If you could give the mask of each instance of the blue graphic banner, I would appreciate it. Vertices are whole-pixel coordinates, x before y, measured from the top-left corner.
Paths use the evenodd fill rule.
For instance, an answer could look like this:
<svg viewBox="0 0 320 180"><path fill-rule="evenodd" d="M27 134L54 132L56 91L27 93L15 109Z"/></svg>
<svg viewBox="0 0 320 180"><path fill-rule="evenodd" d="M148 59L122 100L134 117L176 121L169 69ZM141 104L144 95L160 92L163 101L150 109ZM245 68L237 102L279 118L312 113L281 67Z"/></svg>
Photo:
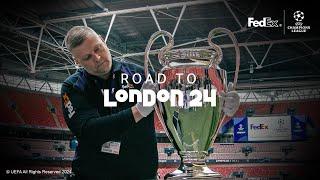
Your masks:
<svg viewBox="0 0 320 180"><path fill-rule="evenodd" d="M248 121L247 117L242 117L244 118L233 118L234 128L234 142L244 142L248 141Z"/></svg>
<svg viewBox="0 0 320 180"><path fill-rule="evenodd" d="M292 136L292 140L305 140L306 138L306 117L304 116L292 116L291 119L291 124Z"/></svg>

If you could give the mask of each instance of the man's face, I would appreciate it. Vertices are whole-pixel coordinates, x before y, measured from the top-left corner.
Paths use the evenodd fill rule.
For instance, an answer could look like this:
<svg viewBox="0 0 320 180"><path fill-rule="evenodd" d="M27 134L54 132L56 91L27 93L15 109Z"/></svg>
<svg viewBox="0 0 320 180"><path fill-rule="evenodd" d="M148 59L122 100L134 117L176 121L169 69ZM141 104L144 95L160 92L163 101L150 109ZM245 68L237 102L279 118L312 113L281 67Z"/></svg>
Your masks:
<svg viewBox="0 0 320 180"><path fill-rule="evenodd" d="M105 77L110 71L111 70L112 60L110 52L107 46L98 35L90 34L84 41L81 45L78 46L71 50L71 52L75 59L75 62L85 68L86 71L90 74L101 77Z"/></svg>

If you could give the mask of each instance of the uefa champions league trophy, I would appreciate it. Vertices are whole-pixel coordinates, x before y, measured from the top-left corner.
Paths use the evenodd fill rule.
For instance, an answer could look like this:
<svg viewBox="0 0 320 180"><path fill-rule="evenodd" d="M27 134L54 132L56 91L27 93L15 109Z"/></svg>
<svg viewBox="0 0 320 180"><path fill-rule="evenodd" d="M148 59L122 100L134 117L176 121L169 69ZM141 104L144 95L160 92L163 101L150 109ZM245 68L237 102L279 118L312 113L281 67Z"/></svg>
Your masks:
<svg viewBox="0 0 320 180"><path fill-rule="evenodd" d="M178 152L181 159L180 167L172 173L166 175L166 179L201 179L222 178L220 174L211 170L206 166L205 159L208 153L208 150L218 133L218 130L226 118L222 109L224 101L220 96L222 92L226 93L229 90L235 89L239 70L240 60L240 52L237 41L232 32L224 28L216 28L209 32L208 39L209 47L205 48L200 48L172 49L174 42L172 35L165 31L158 31L151 36L146 47L145 53L144 66L145 76L148 76L149 62L153 69L149 56L151 47L155 40L162 36L167 36L169 39L167 45L159 50L158 56L159 62L163 67L159 73L163 73L166 77L165 83L159 84L159 90L164 89L168 90L175 89L180 89L183 93L183 105L171 106L170 101L164 102L157 102L155 106L155 110L160 121L165 130L168 137ZM236 55L236 67L232 89L228 89L227 84L227 72L218 66L222 59L222 51L220 47L212 42L213 36L219 33L227 33L234 44ZM211 106L209 102L203 102L200 107L190 107L190 101L194 99L190 92L195 89L202 91L206 89L210 91L216 90L216 106ZM196 80L192 79L192 83L187 82L187 74L193 73ZM178 73L183 74L179 82L176 75Z"/></svg>

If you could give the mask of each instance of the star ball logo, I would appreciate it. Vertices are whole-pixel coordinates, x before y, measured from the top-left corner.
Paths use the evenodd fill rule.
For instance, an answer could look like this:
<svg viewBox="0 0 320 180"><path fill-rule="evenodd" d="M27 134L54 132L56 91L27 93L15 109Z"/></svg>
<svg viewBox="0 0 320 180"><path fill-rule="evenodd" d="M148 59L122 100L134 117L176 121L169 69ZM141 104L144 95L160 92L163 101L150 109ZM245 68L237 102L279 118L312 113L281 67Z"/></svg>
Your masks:
<svg viewBox="0 0 320 180"><path fill-rule="evenodd" d="M239 125L238 129L237 134L245 134L246 132L245 131L245 127L244 129L243 124L239 124Z"/></svg>
<svg viewBox="0 0 320 180"><path fill-rule="evenodd" d="M309 29L310 31L310 26L305 26L303 25L303 21L305 18L305 13L299 10L298 10L294 12L292 18L296 21L294 26L287 26L287 29L291 31L292 32L296 33L307 32Z"/></svg>
<svg viewBox="0 0 320 180"><path fill-rule="evenodd" d="M293 15L294 19L299 22L301 22L304 18L304 13L301 11L295 11Z"/></svg>
<svg viewBox="0 0 320 180"><path fill-rule="evenodd" d="M283 128L283 127L285 123L283 119L280 119L279 118L278 123L279 128Z"/></svg>

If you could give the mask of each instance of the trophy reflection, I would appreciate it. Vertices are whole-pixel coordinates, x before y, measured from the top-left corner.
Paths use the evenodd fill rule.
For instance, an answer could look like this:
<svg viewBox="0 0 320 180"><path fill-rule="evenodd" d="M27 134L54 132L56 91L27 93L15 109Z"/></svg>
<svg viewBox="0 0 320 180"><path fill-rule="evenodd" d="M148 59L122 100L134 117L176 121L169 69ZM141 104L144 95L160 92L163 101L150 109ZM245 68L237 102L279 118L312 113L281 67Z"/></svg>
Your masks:
<svg viewBox="0 0 320 180"><path fill-rule="evenodd" d="M218 66L222 59L222 53L221 48L212 42L213 36L219 33L226 33L234 43L236 51L236 67L233 85L234 89L236 84L240 62L240 51L235 37L229 30L222 28L216 28L209 32L208 40L209 48L200 48L172 49L173 45L173 38L171 34L165 31L159 31L153 34L150 39L146 48L144 66L145 74L147 77L150 60L149 57L150 50L152 45L156 39L162 36L167 36L169 39L167 45L159 50L158 56L159 62L163 67L159 72L165 75L166 81L159 85L159 89L174 90L178 89L183 92L182 103L179 104L178 95L176 101L172 102L172 99L162 103L158 101L155 110L162 124L169 139L176 149L181 159L181 163L178 169L173 172L166 175L165 179L187 179L218 178L223 177L218 173L213 171L207 167L205 160L209 148L216 137L219 129L225 118L223 110L223 100L220 95L227 92L227 72ZM200 101L201 96L207 95L213 95L216 97L211 97L211 101ZM197 90L203 93L195 95L192 90Z"/></svg>

